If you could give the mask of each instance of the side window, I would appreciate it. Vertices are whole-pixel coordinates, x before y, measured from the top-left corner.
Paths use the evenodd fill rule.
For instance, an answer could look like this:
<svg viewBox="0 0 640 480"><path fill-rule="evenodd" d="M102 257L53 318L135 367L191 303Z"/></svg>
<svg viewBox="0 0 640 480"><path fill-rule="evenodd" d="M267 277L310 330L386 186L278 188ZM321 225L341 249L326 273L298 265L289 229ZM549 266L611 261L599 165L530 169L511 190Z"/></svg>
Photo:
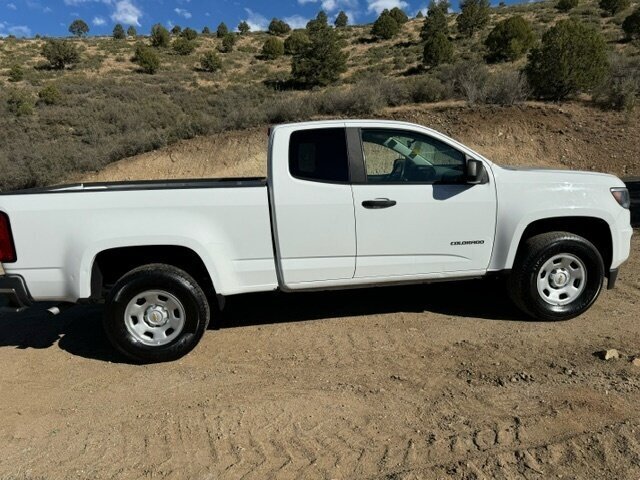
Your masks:
<svg viewBox="0 0 640 480"><path fill-rule="evenodd" d="M342 182L347 183L349 179L349 169L345 128L332 128L328 129L301 130L291 134L289 150L289 167L291 175L297 178L321 182Z"/></svg>
<svg viewBox="0 0 640 480"><path fill-rule="evenodd" d="M466 161L463 153L436 139L417 133L398 130L376 129L362 129L362 142L368 183L459 183L464 181Z"/></svg>

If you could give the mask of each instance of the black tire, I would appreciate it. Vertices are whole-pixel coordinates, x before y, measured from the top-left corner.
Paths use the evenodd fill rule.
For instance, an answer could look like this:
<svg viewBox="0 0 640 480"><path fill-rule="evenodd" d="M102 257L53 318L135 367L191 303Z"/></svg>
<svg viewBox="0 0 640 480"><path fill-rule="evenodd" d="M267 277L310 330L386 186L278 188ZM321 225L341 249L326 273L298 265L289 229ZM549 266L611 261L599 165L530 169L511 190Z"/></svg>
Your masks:
<svg viewBox="0 0 640 480"><path fill-rule="evenodd" d="M594 245L583 237L567 232L551 232L534 236L526 241L516 259L508 283L508 289L512 300L524 313L536 319L547 321L558 321L571 319L582 314L594 303L601 291L604 277L604 263L602 257ZM586 280L580 293L566 305L553 305L543 297L538 288L538 275L543 279L542 269L550 260L559 255L568 255L580 260L586 270Z"/></svg>
<svg viewBox="0 0 640 480"><path fill-rule="evenodd" d="M210 307L205 295L198 283L187 273L173 266L161 264L151 264L134 269L122 277L113 288L107 297L103 324L107 337L116 349L133 361L140 363L155 363L172 361L182 357L195 348L206 330L210 319ZM180 303L184 311L184 325L175 338L167 344L159 346L145 345L132 334L125 322L125 314L127 307L136 297L153 290L161 290L174 296Z"/></svg>

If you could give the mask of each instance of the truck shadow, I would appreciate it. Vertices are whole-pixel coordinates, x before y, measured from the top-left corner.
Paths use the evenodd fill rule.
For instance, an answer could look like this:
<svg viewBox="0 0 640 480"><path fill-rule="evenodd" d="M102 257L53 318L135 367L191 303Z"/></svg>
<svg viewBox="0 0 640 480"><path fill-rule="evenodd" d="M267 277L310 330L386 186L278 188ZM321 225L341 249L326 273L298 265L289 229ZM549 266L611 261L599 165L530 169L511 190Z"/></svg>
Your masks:
<svg viewBox="0 0 640 480"><path fill-rule="evenodd" d="M477 318L481 320L499 320L520 321L527 320L507 298L504 282L499 280L479 280L473 281L446 282L427 285L400 286L288 294L279 292L251 294L228 298L224 311L219 314L217 322L212 322L212 329L283 323L300 321L409 312L418 313L425 312L438 313L446 315Z"/></svg>
<svg viewBox="0 0 640 480"><path fill-rule="evenodd" d="M265 325L313 320L409 312L430 312L453 316L471 317L483 320L528 321L506 298L503 282L495 280L452 282L439 284L294 294L272 293L251 294L228 298L224 311L213 313L211 329L223 329L257 325ZM55 345L71 354L91 359L116 363L126 363L125 359L112 349L103 332L101 322L102 306L75 306L54 317L46 311L51 305L42 304L21 312L0 311L0 347L14 347L20 349L46 349Z"/></svg>

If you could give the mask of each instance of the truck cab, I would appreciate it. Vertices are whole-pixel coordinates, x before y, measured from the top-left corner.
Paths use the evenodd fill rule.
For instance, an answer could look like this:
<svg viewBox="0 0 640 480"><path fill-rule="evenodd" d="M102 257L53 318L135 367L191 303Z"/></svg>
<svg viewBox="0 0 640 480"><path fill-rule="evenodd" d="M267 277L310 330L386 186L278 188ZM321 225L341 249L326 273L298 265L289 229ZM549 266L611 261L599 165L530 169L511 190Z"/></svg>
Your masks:
<svg viewBox="0 0 640 480"><path fill-rule="evenodd" d="M490 165L468 149L434 132L409 124L361 121L329 124L320 130L315 123L277 127L273 130L269 180L279 278L283 286L290 290L345 286L351 284L378 284L455 276L483 276L489 265L495 232L497 199ZM473 159L478 170L473 177L469 178L468 163ZM276 160L288 157L288 162Z"/></svg>

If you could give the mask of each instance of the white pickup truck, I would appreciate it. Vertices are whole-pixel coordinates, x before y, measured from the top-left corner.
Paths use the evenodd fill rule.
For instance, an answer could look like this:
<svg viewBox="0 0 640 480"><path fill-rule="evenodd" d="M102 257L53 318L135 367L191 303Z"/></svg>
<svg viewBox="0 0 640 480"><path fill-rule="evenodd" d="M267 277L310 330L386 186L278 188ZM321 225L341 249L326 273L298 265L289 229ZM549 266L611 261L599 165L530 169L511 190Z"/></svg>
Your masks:
<svg viewBox="0 0 640 480"><path fill-rule="evenodd" d="M22 307L41 300L77 303L106 301L104 327L111 342L124 354L139 362L167 361L181 357L195 347L207 327L214 306L223 308L225 296L279 289L288 292L453 280L508 274L511 298L529 316L543 320L564 320L583 313L598 298L605 276L613 288L619 267L629 257L631 236L629 194L621 180L611 175L583 172L503 168L445 135L421 126L401 122L348 120L281 125L270 129L268 178L81 184L0 194L0 260L6 273L0 277L0 291Z"/></svg>

